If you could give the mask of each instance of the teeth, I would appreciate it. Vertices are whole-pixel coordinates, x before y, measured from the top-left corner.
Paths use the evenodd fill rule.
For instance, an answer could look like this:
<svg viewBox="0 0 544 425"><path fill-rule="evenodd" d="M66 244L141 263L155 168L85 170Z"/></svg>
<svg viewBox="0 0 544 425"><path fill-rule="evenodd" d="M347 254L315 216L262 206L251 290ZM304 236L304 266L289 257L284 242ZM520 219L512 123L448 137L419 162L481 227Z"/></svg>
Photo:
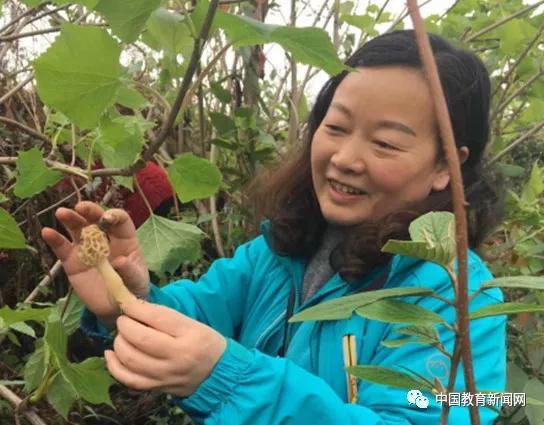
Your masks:
<svg viewBox="0 0 544 425"><path fill-rule="evenodd" d="M331 180L330 183L333 188L338 191L343 193L359 195L365 193L359 190Z"/></svg>

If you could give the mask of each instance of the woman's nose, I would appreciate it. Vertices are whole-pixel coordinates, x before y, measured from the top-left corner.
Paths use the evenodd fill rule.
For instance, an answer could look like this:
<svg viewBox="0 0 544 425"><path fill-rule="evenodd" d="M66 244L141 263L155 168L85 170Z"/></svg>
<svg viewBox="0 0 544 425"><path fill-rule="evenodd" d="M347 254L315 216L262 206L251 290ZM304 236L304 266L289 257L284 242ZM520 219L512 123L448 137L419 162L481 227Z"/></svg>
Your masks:
<svg viewBox="0 0 544 425"><path fill-rule="evenodd" d="M356 174L364 171L366 167L365 163L363 159L361 143L359 143L353 138L349 138L340 143L337 150L331 157L331 163L338 169L343 172Z"/></svg>

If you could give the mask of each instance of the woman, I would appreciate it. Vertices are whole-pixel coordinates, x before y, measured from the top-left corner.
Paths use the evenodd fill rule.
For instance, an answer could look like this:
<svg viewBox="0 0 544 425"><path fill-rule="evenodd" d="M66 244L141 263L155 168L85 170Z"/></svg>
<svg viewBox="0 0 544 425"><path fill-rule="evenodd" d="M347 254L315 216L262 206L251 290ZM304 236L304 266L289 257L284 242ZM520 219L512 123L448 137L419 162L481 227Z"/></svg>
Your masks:
<svg viewBox="0 0 544 425"><path fill-rule="evenodd" d="M342 336L355 334L359 364L372 364L400 369L404 367L447 385L450 360L431 345L412 344L387 349L380 341L399 338L398 326L354 316L350 319L287 324L288 317L306 308L345 295L376 288L427 286L443 297L454 299L448 274L437 265L407 257L382 254L380 249L389 238L406 238L408 222L428 211L451 210L450 176L441 147L431 96L422 72L413 31L400 31L380 36L364 45L346 63L356 70L335 76L323 87L310 114L307 138L295 158L275 171L260 188L258 203L268 220L262 223L262 235L238 247L232 259L217 259L197 284L183 279L160 289L152 284L130 219L122 210L103 211L98 205L82 202L72 210L59 208L57 216L73 237L74 244L52 229L45 229L42 235L63 263L71 283L89 309L82 322L88 332L99 332L118 326L112 350L105 353L109 371L121 382L138 390L159 389L177 396L174 400L200 424L438 424L441 408L430 393L427 409L408 402L405 390L359 381L357 403L349 403L343 361ZM490 226L497 222L498 199L479 173L489 130L489 77L482 63L471 53L456 49L438 36L430 37L452 121L467 194L471 246L476 248ZM105 291L101 278L77 260L77 243L82 226L101 220L109 224L113 263L135 295L148 300L123 306L123 316ZM505 317L495 317L473 321L470 331L477 388L502 392L505 385ZM476 252L469 252L470 293L492 276ZM453 324L456 312L450 305L429 297L411 297L407 300L437 313ZM502 302L502 293L496 288L473 299L470 310ZM455 425L469 423L468 407L452 407L449 421ZM454 334L442 326L435 327L446 350L453 352ZM482 423L490 424L497 415L491 409L480 408ZM458 373L456 391L464 391L462 371Z"/></svg>

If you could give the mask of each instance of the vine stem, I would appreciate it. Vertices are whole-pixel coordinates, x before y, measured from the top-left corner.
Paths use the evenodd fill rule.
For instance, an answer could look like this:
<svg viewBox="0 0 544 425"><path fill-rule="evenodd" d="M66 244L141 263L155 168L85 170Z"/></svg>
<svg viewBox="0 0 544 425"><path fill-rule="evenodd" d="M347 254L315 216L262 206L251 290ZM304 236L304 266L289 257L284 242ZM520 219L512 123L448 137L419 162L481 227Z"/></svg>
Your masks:
<svg viewBox="0 0 544 425"><path fill-rule="evenodd" d="M456 340L454 352L460 351L461 355L454 359L451 367L456 369L455 361L459 362L462 356L466 384L468 391L475 395L476 391L469 332L468 299L467 253L468 247L467 219L465 207L466 203L460 166L454 135L447 106L427 33L416 0L407 0L407 5L413 24L423 67L430 89L438 122L450 175L456 227L456 244L458 264L456 312L457 326ZM480 424L479 410L477 406L470 406L471 424ZM448 387L452 386L450 381L455 379L455 375L451 375Z"/></svg>

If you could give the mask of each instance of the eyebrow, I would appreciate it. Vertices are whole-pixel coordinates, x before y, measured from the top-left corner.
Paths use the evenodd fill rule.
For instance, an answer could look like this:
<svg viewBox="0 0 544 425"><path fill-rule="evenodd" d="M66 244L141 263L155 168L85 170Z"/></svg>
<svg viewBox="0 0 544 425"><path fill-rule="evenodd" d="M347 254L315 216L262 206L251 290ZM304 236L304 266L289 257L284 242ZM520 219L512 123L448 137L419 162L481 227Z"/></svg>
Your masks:
<svg viewBox="0 0 544 425"><path fill-rule="evenodd" d="M396 130L413 136L417 137L417 133L413 129L406 125L402 123L396 121L386 120L380 120L377 124L377 128L384 128ZM333 107L349 117L352 117L352 113L346 106L341 103L336 102L332 102L329 107Z"/></svg>

